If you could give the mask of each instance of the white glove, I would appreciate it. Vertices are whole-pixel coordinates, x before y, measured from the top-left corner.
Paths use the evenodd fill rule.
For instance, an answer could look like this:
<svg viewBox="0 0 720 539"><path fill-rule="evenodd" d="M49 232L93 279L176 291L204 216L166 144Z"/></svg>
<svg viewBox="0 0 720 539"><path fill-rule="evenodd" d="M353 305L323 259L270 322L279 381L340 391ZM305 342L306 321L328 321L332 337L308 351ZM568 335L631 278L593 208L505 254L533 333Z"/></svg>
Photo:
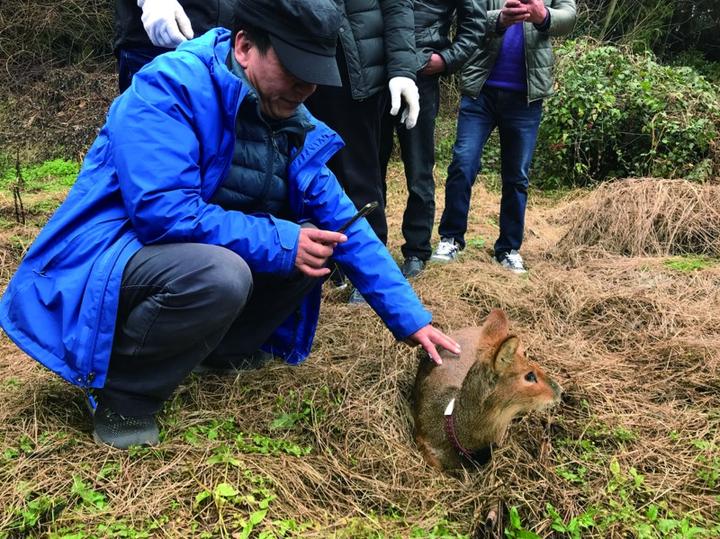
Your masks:
<svg viewBox="0 0 720 539"><path fill-rule="evenodd" d="M401 122L405 124L406 129L412 129L416 124L419 112L419 95L417 87L414 81L407 77L398 76L394 77L389 80L389 89L391 97L391 107L390 114L394 116L399 113L401 102L401 97L405 100L406 106L400 119Z"/></svg>
<svg viewBox="0 0 720 539"><path fill-rule="evenodd" d="M177 0L137 0L137 5L143 10L142 22L146 32L153 45L166 48L175 48L181 43L194 37L191 23L184 10Z"/></svg>

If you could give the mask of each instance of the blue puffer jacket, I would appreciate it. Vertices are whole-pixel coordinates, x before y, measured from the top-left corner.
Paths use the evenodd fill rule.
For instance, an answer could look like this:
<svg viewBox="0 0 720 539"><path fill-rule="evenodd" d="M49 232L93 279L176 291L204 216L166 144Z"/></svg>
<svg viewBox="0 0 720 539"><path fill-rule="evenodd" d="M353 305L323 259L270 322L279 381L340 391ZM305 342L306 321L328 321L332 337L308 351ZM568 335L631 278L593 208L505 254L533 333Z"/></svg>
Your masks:
<svg viewBox="0 0 720 539"><path fill-rule="evenodd" d="M128 259L145 244L199 242L224 246L242 256L254 271L287 274L294 268L300 225L268 215L228 211L207 202L227 173L233 154L235 115L248 89L224 64L230 49L230 33L218 28L182 45L177 51L160 56L135 76L131 88L113 102L105 125L88 153L77 182L60 208L35 240L0 301L0 323L12 340L28 354L70 382L85 387L103 387L111 352L122 274ZM429 315L364 219L347 231L348 241L335 249L335 258L398 339L404 339L431 321ZM320 228L335 230L356 211L325 163L343 144L336 134L308 114L308 119L317 127L308 133L303 149L288 168L288 192L291 211L298 222L310 221ZM294 364L308 356L317 324L320 299L319 287L308 297L300 311L285 322L264 347Z"/></svg>

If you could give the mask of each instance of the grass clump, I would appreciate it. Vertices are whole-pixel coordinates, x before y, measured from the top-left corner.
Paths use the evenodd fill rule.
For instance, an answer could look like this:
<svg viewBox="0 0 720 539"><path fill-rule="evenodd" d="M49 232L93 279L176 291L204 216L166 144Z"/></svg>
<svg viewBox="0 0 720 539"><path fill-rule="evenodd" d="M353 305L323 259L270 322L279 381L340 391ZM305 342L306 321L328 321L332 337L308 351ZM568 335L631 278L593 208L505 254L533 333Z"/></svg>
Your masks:
<svg viewBox="0 0 720 539"><path fill-rule="evenodd" d="M29 192L54 192L66 190L73 186L80 169L80 164L75 161L57 158L34 165L20 166L20 177L24 183L23 190ZM0 177L0 189L9 189L19 178L15 167L6 166Z"/></svg>

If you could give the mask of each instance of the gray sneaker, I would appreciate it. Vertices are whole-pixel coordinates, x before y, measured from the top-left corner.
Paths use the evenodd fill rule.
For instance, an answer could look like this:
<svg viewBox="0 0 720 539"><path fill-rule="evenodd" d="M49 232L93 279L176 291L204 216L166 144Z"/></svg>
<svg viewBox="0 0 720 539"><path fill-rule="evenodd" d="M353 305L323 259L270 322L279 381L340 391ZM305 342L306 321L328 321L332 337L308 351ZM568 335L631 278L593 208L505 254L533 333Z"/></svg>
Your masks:
<svg viewBox="0 0 720 539"><path fill-rule="evenodd" d="M140 416L122 416L101 403L98 403L93 415L94 426L93 437L98 444L107 445L119 449L126 450L131 446L156 446L159 442L159 430L154 415Z"/></svg>
<svg viewBox="0 0 720 539"><path fill-rule="evenodd" d="M349 304L358 305L368 305L364 297L357 288L353 287L348 301Z"/></svg>
<svg viewBox="0 0 720 539"><path fill-rule="evenodd" d="M453 238L441 238L440 242L430 258L431 261L441 263L447 263L455 261L459 255L460 249L458 245Z"/></svg>
<svg viewBox="0 0 720 539"><path fill-rule="evenodd" d="M400 268L402 273L404 277L408 278L413 278L419 275L423 270L425 266L425 262L418 257L414 256L411 256L406 258Z"/></svg>
<svg viewBox="0 0 720 539"><path fill-rule="evenodd" d="M523 259L517 250L512 250L508 253L502 253L496 257L496 262L505 268L517 274L523 274L527 272L526 268L524 266Z"/></svg>

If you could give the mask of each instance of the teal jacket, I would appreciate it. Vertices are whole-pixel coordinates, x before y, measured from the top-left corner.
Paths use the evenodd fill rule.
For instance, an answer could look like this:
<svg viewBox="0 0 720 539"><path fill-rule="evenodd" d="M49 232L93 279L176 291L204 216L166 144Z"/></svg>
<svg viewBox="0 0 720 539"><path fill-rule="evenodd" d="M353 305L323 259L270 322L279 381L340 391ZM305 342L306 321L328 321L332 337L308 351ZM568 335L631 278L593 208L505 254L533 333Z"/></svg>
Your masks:
<svg viewBox="0 0 720 539"><path fill-rule="evenodd" d="M574 0L543 0L550 14L550 24L546 31L539 31L533 23L523 23L525 46L525 56L528 92L527 97L529 103L552 95L554 82L553 70L554 62L551 39L552 37L565 35L571 32L576 20L576 6ZM492 70L501 47L504 31L498 32L498 19L505 0L487 0L487 25L484 39L477 52L467 63L461 72L460 85L462 94L475 98L479 95Z"/></svg>
<svg viewBox="0 0 720 539"><path fill-rule="evenodd" d="M102 130L87 155L78 179L64 202L32 244L0 301L0 325L14 342L28 354L70 382L85 387L103 387L112 347L122 274L127 262L144 244L195 242L224 246L242 257L253 271L284 275L293 272L301 221L310 221L321 229L335 230L355 213L354 206L324 163L343 145L337 134L303 110L315 128L308 133L301 151L292 160L287 172L289 204L294 220L284 220L268 214L243 214L208 202L229 170L235 142L235 117L249 87L229 71L225 62L230 50L230 32L218 28L183 44L175 51L160 56L137 73L130 88L114 101ZM430 317L386 250L363 219L347 230L348 241L336 247L334 257L397 338L403 340L430 322ZM318 319L320 284L301 306L275 333L263 348L297 364L309 354Z"/></svg>

